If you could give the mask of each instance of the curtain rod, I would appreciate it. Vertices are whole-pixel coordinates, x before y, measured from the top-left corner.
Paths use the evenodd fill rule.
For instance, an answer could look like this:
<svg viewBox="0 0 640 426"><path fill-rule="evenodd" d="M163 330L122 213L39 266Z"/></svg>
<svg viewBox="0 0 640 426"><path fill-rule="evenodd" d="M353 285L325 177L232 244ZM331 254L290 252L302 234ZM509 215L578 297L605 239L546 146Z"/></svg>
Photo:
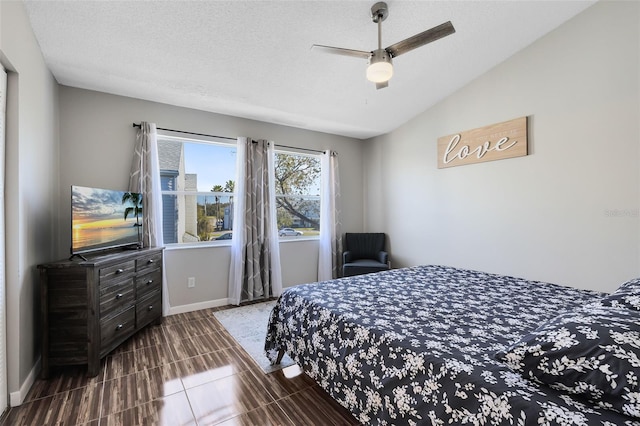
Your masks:
<svg viewBox="0 0 640 426"><path fill-rule="evenodd" d="M292 149L305 151L319 153L325 153L326 151L317 150L304 148L290 146L284 145L275 144L276 147L283 148L287 148Z"/></svg>
<svg viewBox="0 0 640 426"><path fill-rule="evenodd" d="M237 140L237 138L228 137L222 136L211 135L207 134L191 132L166 128L156 127L157 130L169 131L179 133L192 135L210 137L222 139L233 140ZM136 128L140 128L141 124L137 123L133 123L133 127Z"/></svg>
<svg viewBox="0 0 640 426"><path fill-rule="evenodd" d="M179 133L199 136L210 137L229 140L238 140L236 138L221 136L212 135L200 133L191 132L166 128L156 127L157 130L161 130ZM325 151L303 148L296 147L276 144L275 146L277 147L293 149L312 152L319 153L324 153ZM136 123L132 123L133 128L140 128L142 124Z"/></svg>

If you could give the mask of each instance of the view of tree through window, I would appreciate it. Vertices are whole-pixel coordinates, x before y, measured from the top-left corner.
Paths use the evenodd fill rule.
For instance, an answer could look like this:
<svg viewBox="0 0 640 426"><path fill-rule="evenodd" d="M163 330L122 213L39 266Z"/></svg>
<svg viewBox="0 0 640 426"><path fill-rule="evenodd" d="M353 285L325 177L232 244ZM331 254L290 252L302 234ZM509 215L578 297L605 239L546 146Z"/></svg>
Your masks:
<svg viewBox="0 0 640 426"><path fill-rule="evenodd" d="M320 218L320 185L321 169L319 156L315 156L280 152L276 152L275 170L277 217L277 222L280 236L289 238L302 235L309 236L319 236Z"/></svg>
<svg viewBox="0 0 640 426"><path fill-rule="evenodd" d="M236 149L235 144L223 143L210 143L172 137L159 137L158 148L163 200L163 237L166 244L192 243L231 240L233 228L234 191L235 187ZM320 209L320 157L316 156L283 152L276 152L276 204L279 235L282 239L293 239L300 236L315 236L319 235Z"/></svg>

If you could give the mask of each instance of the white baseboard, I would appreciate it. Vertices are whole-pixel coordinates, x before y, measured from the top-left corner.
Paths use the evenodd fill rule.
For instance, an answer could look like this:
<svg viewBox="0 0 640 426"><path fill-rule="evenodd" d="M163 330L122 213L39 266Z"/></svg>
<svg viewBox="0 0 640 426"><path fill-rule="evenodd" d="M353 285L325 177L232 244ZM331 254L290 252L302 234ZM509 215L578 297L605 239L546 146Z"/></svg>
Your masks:
<svg viewBox="0 0 640 426"><path fill-rule="evenodd" d="M35 364L20 388L20 390L15 392L11 392L9 396L10 401L9 402L10 407L15 407L20 406L26 397L28 393L36 379L41 367L41 358L39 357Z"/></svg>
<svg viewBox="0 0 640 426"><path fill-rule="evenodd" d="M177 306L171 306L169 309L169 315L172 315L189 312L216 307L224 306L229 304L228 297L223 299L212 300L204 302L200 302L192 304Z"/></svg>

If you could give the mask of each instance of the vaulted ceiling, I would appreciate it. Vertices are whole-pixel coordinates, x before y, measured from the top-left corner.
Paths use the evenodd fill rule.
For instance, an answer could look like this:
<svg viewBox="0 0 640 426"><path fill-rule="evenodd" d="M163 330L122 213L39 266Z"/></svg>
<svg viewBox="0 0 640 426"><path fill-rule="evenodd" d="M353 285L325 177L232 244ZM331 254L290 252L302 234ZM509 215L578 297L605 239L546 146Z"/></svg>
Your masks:
<svg viewBox="0 0 640 426"><path fill-rule="evenodd" d="M379 90L365 78L366 60L317 52L310 47L319 44L369 51L377 46L377 28L370 18L371 1L164 1L112 0L92 1L24 0L25 5L46 63L60 84L363 139L389 132L460 88L593 4L592 0L554 1L412 1L388 0L389 15L382 25L382 43L385 47L444 22L451 21L456 30L454 34L397 57L394 61L394 75L387 88Z"/></svg>

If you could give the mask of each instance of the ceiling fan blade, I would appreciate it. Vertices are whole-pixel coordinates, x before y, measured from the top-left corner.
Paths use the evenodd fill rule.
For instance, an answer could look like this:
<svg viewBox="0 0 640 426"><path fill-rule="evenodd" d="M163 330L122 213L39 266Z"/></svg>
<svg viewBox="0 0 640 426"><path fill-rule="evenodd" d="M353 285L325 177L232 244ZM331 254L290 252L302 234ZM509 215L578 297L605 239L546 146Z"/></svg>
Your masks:
<svg viewBox="0 0 640 426"><path fill-rule="evenodd" d="M377 90L388 87L388 81L384 82L378 83L376 83L376 90Z"/></svg>
<svg viewBox="0 0 640 426"><path fill-rule="evenodd" d="M447 22L422 32L390 46L385 49L392 57L396 57L409 51L444 37L455 33L455 29L450 21Z"/></svg>
<svg viewBox="0 0 640 426"><path fill-rule="evenodd" d="M346 56L362 58L367 60L371 56L371 52L357 50L334 47L314 44L311 49L317 50L328 53Z"/></svg>

